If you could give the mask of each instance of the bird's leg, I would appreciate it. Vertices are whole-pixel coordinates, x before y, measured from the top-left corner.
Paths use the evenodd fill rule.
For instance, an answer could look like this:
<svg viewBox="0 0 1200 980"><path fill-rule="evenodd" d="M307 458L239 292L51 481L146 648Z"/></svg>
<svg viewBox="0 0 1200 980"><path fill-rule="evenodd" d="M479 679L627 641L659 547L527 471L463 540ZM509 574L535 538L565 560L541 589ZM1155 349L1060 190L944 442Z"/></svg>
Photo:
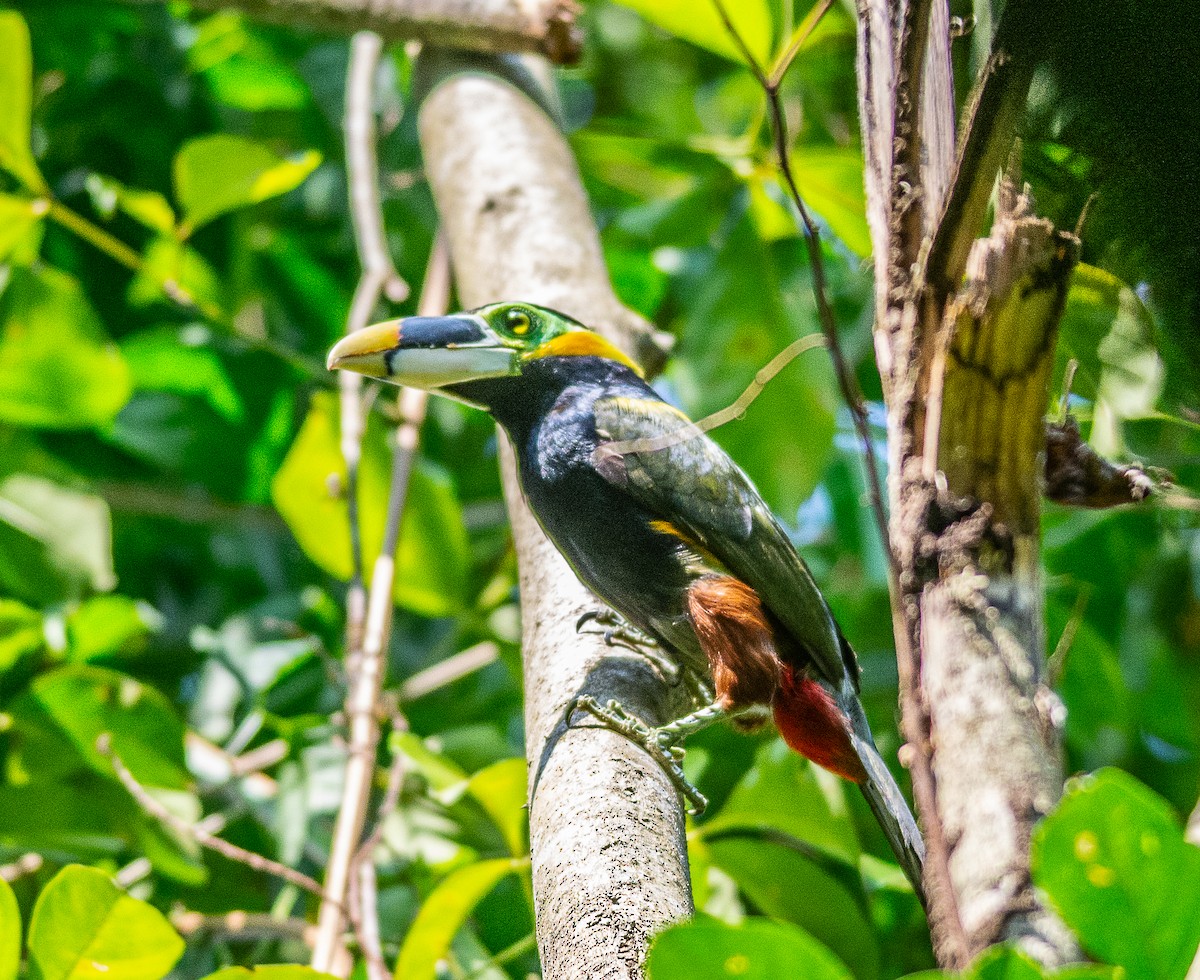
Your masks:
<svg viewBox="0 0 1200 980"><path fill-rule="evenodd" d="M620 646L644 658L669 685L674 686L679 682L682 668L663 651L656 640L634 627L616 612L607 608L597 608L584 613L576 622L576 632L582 632L584 626L591 621L604 628L602 634L606 645L610 647Z"/></svg>
<svg viewBox="0 0 1200 980"><path fill-rule="evenodd" d="M640 719L630 714L615 700L609 700L605 706L589 695L580 695L567 704L565 719L568 728L572 716L577 709L589 713L605 726L644 748L656 761L686 801L689 813L696 815L702 814L707 805L707 800L687 779L681 767L683 749L661 739L659 733L662 729L653 729Z"/></svg>
<svg viewBox="0 0 1200 980"><path fill-rule="evenodd" d="M654 732L660 744L664 749L682 753L681 743L689 736L727 717L729 713L723 701L715 701L682 717L657 728Z"/></svg>

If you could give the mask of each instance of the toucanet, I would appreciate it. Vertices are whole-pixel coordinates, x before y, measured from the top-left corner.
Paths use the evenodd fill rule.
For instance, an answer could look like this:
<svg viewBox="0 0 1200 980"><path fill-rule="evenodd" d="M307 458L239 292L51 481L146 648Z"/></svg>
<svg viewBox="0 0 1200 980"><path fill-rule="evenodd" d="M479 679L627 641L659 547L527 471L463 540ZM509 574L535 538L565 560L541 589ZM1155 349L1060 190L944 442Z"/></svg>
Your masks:
<svg viewBox="0 0 1200 980"><path fill-rule="evenodd" d="M328 366L443 394L488 411L509 435L517 453L522 489L539 523L583 582L677 665L711 678L712 704L673 724L650 730L614 706L604 707L582 698L579 704L623 730L646 735L645 743L687 793L678 764L678 740L717 717L769 709L785 742L811 761L859 785L908 877L920 895L923 841L900 790L876 748L861 703L858 661L800 555L747 476L720 447L650 388L633 362L603 338L564 314L526 303L497 303L473 311L440 317L410 317L370 326L341 340L329 354Z"/></svg>

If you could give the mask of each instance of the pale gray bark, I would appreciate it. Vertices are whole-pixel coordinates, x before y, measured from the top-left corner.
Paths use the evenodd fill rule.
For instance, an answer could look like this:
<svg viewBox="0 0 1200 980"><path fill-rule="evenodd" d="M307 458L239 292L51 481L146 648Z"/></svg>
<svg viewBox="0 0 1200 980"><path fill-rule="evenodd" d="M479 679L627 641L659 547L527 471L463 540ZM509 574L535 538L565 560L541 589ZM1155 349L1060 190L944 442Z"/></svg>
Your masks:
<svg viewBox="0 0 1200 980"><path fill-rule="evenodd" d="M1061 793L1060 713L1043 680L1044 638L1039 561L1039 501L1048 375L1073 250L1070 242L1017 207L1014 192L1005 192L992 239L976 243L999 167L1007 156L1032 70L998 48L967 118L967 135L954 155L946 0L911 0L897 7L886 0L859 0L859 91L870 224L876 256L876 349L887 402L892 540L908 637L897 646L919 650L911 670L902 669L905 733L914 750L914 788L929 850L926 874L935 951L944 966L960 968L988 944L1011 938L1044 963L1057 965L1079 956L1073 936L1036 897L1028 869L1032 827ZM1012 0L1004 16L1011 32L1025 4Z"/></svg>
<svg viewBox="0 0 1200 980"><path fill-rule="evenodd" d="M362 30L374 31L387 41L416 40L448 47L487 52L538 52L557 62L570 63L578 59L582 38L574 19L579 8L575 0L192 0L193 6L203 10L239 9L253 18L294 27L303 26L346 34ZM133 0L133 2L159 2L155 0Z"/></svg>
<svg viewBox="0 0 1200 980"><path fill-rule="evenodd" d="M655 931L690 914L691 903L683 819L677 795L657 765L638 747L609 731L591 726L566 729L561 718L566 701L581 691L618 700L649 721L661 722L677 711L676 696L643 660L606 649L596 636L577 636L575 619L598 604L543 535L522 499L508 450L502 467L519 562L523 627L526 739L531 784L530 831L539 946L546 980L639 978L647 942ZM573 157L556 125L539 106L480 61L467 66L429 51L422 58L432 86L421 107L420 130L426 169L450 245L461 303L468 307L506 299L520 299L555 307L582 320L634 352L652 350L650 327L621 305L612 292L596 232Z"/></svg>

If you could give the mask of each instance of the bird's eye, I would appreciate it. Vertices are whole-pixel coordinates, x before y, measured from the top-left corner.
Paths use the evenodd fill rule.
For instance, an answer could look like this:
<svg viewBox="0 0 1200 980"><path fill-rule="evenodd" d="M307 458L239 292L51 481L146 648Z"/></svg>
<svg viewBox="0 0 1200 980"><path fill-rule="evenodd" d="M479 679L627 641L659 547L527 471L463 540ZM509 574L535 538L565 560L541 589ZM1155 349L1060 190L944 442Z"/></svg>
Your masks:
<svg viewBox="0 0 1200 980"><path fill-rule="evenodd" d="M531 327L531 316L526 312L519 309L511 309L505 315L505 325L508 331L518 337L526 335L529 331Z"/></svg>

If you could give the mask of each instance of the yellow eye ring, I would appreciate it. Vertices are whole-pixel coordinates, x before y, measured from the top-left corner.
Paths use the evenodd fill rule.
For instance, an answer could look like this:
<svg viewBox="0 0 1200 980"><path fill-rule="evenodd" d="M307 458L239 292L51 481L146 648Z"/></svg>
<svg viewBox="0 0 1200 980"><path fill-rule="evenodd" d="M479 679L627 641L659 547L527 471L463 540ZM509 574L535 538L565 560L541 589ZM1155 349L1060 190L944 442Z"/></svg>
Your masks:
<svg viewBox="0 0 1200 980"><path fill-rule="evenodd" d="M525 311L513 309L506 314L506 328L514 335L519 336L523 336L528 333L531 327L531 318Z"/></svg>

